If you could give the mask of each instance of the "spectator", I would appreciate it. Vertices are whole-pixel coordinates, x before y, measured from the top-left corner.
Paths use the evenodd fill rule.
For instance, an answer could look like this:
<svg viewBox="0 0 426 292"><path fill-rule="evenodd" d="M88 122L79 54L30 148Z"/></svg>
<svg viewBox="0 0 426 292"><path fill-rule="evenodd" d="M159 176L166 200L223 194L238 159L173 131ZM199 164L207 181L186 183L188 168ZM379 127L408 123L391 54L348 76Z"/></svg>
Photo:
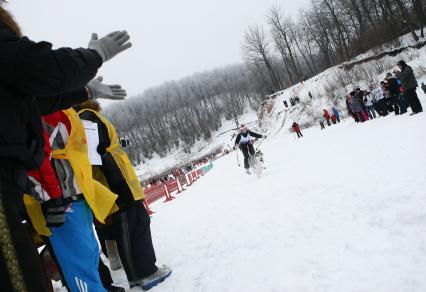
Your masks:
<svg viewBox="0 0 426 292"><path fill-rule="evenodd" d="M374 108L375 99L373 97L370 92L366 92L365 96L364 97L364 105L366 109L368 115L370 119L372 119L376 118L376 114Z"/></svg>
<svg viewBox="0 0 426 292"><path fill-rule="evenodd" d="M413 71L411 67L407 65L405 61L401 60L398 62L398 66L402 72L399 72L397 76L399 77L402 86L404 90L404 95L406 99L412 110L412 113L409 115L414 115L423 111L422 106L416 92L416 88L419 87Z"/></svg>
<svg viewBox="0 0 426 292"><path fill-rule="evenodd" d="M389 71L386 76L386 80L388 85L390 98L390 106L394 111L396 115L400 115L400 110L399 106L400 102L400 86L398 81Z"/></svg>
<svg viewBox="0 0 426 292"><path fill-rule="evenodd" d="M359 120L357 116L353 111L352 111L350 102L351 98L351 97L349 94L346 98L346 104L348 112L348 114L354 118L355 122L359 123Z"/></svg>
<svg viewBox="0 0 426 292"><path fill-rule="evenodd" d="M145 195L140 185L133 167L125 152L117 144L118 140L116 131L114 127L100 112L100 105L95 101L89 101L78 105L80 119L87 120L96 123L98 126L99 144L97 150L102 159L102 166L93 166L98 175L96 179L116 194L118 195L117 204L120 211L111 216L112 223L111 228L114 240L116 241L121 260L129 282L130 286L140 286L145 290L151 288L155 282L161 281L168 277L171 273L171 269L167 266L157 267L154 247L152 242L149 216L144 206L143 202ZM168 181L169 176L166 175L160 178L164 184Z"/></svg>
<svg viewBox="0 0 426 292"><path fill-rule="evenodd" d="M349 102L351 109L355 116L357 116L359 122L365 122L366 120L366 119L363 113L362 101L358 96L355 91L354 91L350 93Z"/></svg>
<svg viewBox="0 0 426 292"><path fill-rule="evenodd" d="M382 88L376 84L374 83L370 85L371 93L371 94L373 98L376 102L376 109L380 116L386 116L388 115L388 111L386 106L386 102L384 98L384 94Z"/></svg>
<svg viewBox="0 0 426 292"><path fill-rule="evenodd" d="M324 112L323 117L324 117L326 121L328 126L331 126L330 120L330 116L327 110L325 109L323 109L323 114Z"/></svg>
<svg viewBox="0 0 426 292"><path fill-rule="evenodd" d="M333 124L336 124L336 116L333 114L332 113L331 120Z"/></svg>
<svg viewBox="0 0 426 292"><path fill-rule="evenodd" d="M367 120L369 119L364 106L363 99L365 94L366 93L359 88L356 88L355 92L355 96L358 100L361 106L361 113L363 116L365 120Z"/></svg>
<svg viewBox="0 0 426 292"><path fill-rule="evenodd" d="M340 123L340 115L338 110L334 107L332 107L332 111L338 123Z"/></svg>
<svg viewBox="0 0 426 292"><path fill-rule="evenodd" d="M324 123L324 119L322 117L319 121L319 122L321 129L321 130L325 129Z"/></svg>
<svg viewBox="0 0 426 292"><path fill-rule="evenodd" d="M393 106L392 105L390 94L389 86L387 82L385 81L381 81L380 83L381 89L382 87L385 103L386 107L388 112L393 112L394 110Z"/></svg>

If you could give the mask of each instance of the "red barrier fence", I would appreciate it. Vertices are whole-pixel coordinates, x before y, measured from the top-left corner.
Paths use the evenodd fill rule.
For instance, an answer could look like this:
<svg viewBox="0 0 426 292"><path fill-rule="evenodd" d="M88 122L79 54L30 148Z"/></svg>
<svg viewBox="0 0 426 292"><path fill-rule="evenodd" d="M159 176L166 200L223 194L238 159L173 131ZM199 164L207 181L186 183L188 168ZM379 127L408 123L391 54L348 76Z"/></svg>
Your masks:
<svg viewBox="0 0 426 292"><path fill-rule="evenodd" d="M188 182L185 175L184 176L180 176L177 181L178 181L180 189L178 190L178 194L184 191L185 191L185 190L184 186L188 186Z"/></svg>
<svg viewBox="0 0 426 292"><path fill-rule="evenodd" d="M166 190L163 183L159 183L145 190L146 200L148 204L150 204L158 200L164 196L166 196Z"/></svg>
<svg viewBox="0 0 426 292"><path fill-rule="evenodd" d="M159 183L149 188L144 189L146 198L144 203L147 210L150 215L156 213L149 208L149 205L165 196L166 198L164 202L170 201L176 198L172 196L173 191L179 194L184 191L186 191L184 187L188 187L192 185L199 177L205 174L201 169L198 169L181 176L177 179L168 181L167 183Z"/></svg>
<svg viewBox="0 0 426 292"><path fill-rule="evenodd" d="M166 200L163 202L167 202L172 200L176 197L174 197L170 194L174 191L179 190L179 185L177 181L178 180L171 180L173 181L168 181L165 185L166 196Z"/></svg>

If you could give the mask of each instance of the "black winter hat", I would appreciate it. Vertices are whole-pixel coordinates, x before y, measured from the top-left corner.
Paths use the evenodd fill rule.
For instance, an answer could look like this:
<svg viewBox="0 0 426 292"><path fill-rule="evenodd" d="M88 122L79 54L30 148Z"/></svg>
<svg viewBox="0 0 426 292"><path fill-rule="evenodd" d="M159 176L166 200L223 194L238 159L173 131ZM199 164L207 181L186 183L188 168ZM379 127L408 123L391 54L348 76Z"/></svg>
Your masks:
<svg viewBox="0 0 426 292"><path fill-rule="evenodd" d="M401 61L398 61L397 65L403 67L401 68L405 68L407 65L405 61L403 60L399 60Z"/></svg>

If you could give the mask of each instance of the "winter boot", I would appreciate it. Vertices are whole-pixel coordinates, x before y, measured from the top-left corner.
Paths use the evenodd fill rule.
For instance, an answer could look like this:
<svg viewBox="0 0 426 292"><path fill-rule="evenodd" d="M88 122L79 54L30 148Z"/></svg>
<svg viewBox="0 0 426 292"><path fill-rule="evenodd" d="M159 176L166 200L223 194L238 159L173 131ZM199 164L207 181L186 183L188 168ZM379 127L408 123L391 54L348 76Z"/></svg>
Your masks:
<svg viewBox="0 0 426 292"><path fill-rule="evenodd" d="M245 168L245 172L250 175L251 174L249 168Z"/></svg>
<svg viewBox="0 0 426 292"><path fill-rule="evenodd" d="M147 277L143 278L140 280L132 282L129 283L130 287L131 288L136 286L140 286L143 290L148 290L152 288L158 284L162 282L168 277L171 275L172 271L168 266L164 265L163 265L154 273Z"/></svg>

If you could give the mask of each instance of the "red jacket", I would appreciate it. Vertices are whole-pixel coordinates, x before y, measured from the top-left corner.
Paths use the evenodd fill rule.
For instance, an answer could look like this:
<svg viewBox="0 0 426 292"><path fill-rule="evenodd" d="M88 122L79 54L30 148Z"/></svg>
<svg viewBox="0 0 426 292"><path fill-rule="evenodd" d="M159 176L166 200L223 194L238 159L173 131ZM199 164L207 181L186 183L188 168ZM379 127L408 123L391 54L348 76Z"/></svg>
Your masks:
<svg viewBox="0 0 426 292"><path fill-rule="evenodd" d="M43 129L43 136L45 140L44 153L44 158L42 163L38 170L30 171L28 173L29 178L34 185L38 196L40 200L46 201L50 199L56 199L62 197L62 192L59 186L59 182L53 169L50 161L51 155L51 146L49 142L49 137L46 131Z"/></svg>
<svg viewBox="0 0 426 292"><path fill-rule="evenodd" d="M300 126L296 123L295 122L292 126L293 130L296 132L300 132Z"/></svg>
<svg viewBox="0 0 426 292"><path fill-rule="evenodd" d="M28 172L28 176L35 186L35 191L40 200L46 201L50 199L62 198L63 195L57 175L52 166L51 156L52 150L52 145L57 137L60 136L68 137L71 132L71 125L69 119L61 110L52 114L48 115L42 117L43 125L43 135L45 140L44 155L44 159L42 164L39 169ZM61 139L66 144L65 138Z"/></svg>
<svg viewBox="0 0 426 292"><path fill-rule="evenodd" d="M324 118L328 120L330 119L330 116L327 110L324 110Z"/></svg>
<svg viewBox="0 0 426 292"><path fill-rule="evenodd" d="M336 122L336 116L334 114L331 116L331 120L334 122Z"/></svg>

